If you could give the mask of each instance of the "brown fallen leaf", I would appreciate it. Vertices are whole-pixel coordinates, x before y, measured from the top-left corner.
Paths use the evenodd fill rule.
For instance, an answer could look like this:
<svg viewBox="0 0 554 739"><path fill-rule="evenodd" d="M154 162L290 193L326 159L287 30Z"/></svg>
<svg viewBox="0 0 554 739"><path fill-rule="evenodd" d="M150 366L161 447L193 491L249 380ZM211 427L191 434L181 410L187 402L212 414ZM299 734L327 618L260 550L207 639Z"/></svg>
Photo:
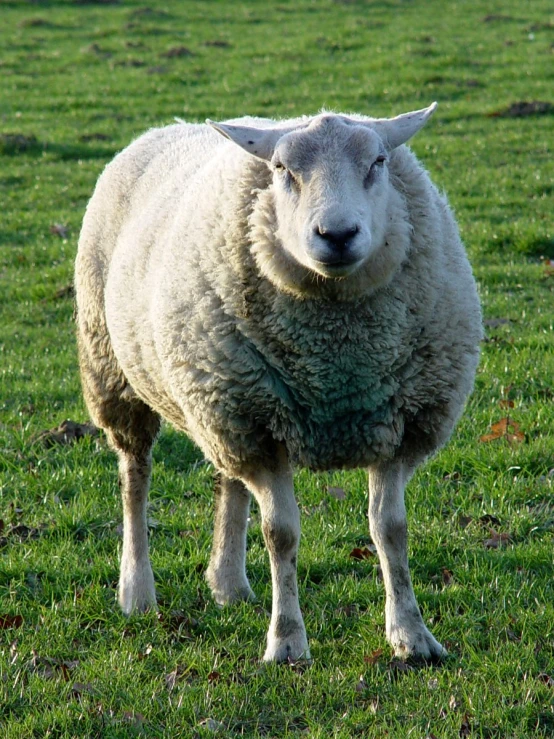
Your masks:
<svg viewBox="0 0 554 739"><path fill-rule="evenodd" d="M510 534L503 532L497 532L493 529L489 529L491 537L483 542L483 546L488 549L494 549L498 548L503 544L513 540Z"/></svg>
<svg viewBox="0 0 554 739"><path fill-rule="evenodd" d="M363 560L368 559L376 555L367 547L361 548L357 547L350 552L349 557L356 560Z"/></svg>
<svg viewBox="0 0 554 739"><path fill-rule="evenodd" d="M505 399L501 399L499 402L499 407L505 409L513 409L515 405L515 404L513 400Z"/></svg>
<svg viewBox="0 0 554 739"><path fill-rule="evenodd" d="M68 227L60 223L56 223L50 226L50 233L60 236L63 239L67 239L69 235L69 231Z"/></svg>
<svg viewBox="0 0 554 739"><path fill-rule="evenodd" d="M525 441L525 435L520 429L519 424L514 421L509 417L506 417L491 425L491 433L483 435L478 439L482 442L487 443L499 439L505 439L510 443Z"/></svg>
<svg viewBox="0 0 554 739"><path fill-rule="evenodd" d="M207 679L209 683L218 683L221 678L221 673L215 670L213 670L208 674Z"/></svg>
<svg viewBox="0 0 554 739"><path fill-rule="evenodd" d="M536 679L549 687L554 687L554 677L546 673L540 673L537 677Z"/></svg>
<svg viewBox="0 0 554 739"><path fill-rule="evenodd" d="M23 619L21 615L5 615L0 617L0 630L8 629L13 628L20 628L23 624Z"/></svg>
<svg viewBox="0 0 554 739"><path fill-rule="evenodd" d="M328 486L327 491L330 496L338 500L344 500L346 497L346 493L344 489L340 487L336 487Z"/></svg>
<svg viewBox="0 0 554 739"><path fill-rule="evenodd" d="M374 666L379 660L383 653L383 649L381 648L376 650L370 655L366 655L363 659L364 663L370 666Z"/></svg>
<svg viewBox="0 0 554 739"><path fill-rule="evenodd" d="M442 568L442 581L445 586L447 586L451 585L454 578L452 572L446 568Z"/></svg>

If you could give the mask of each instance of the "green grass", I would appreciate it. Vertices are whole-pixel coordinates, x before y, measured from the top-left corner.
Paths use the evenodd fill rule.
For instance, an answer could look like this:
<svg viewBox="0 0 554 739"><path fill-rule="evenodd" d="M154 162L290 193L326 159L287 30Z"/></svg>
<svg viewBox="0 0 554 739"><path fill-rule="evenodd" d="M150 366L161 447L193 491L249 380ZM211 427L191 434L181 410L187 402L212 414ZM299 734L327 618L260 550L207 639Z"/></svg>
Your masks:
<svg viewBox="0 0 554 739"><path fill-rule="evenodd" d="M0 520L0 734L4 737L357 737L536 737L554 734L554 503L553 310L554 284L540 258L554 258L552 113L519 118L496 115L518 101L554 102L554 19L551 2L402 0L283 0L274 3L173 0L147 6L142 2L12 2L0 3ZM349 552L368 543L364 473L297 476L297 492L304 516L299 566L300 594L314 660L311 668L264 666L260 663L271 601L269 570L257 510L253 511L247 566L259 603L220 610L212 601L202 575L208 560L212 519L212 471L186 439L166 427L156 448L150 512L152 554L161 612L124 620L115 603L121 520L114 458L100 438L45 450L35 436L65 419L87 420L78 380L70 285L80 221L98 175L115 152L148 127L172 122L173 115L198 120L244 114L290 116L328 108L386 116L427 105L435 99L441 106L412 146L453 204L476 272L489 325L476 390L450 445L418 473L408 492L412 573L421 609L452 656L439 668L399 670L384 639L383 591L375 560L354 561ZM478 441L507 412L525 432L525 443ZM492 530L511 536L497 548L486 548ZM345 488L347 498L338 501L327 493L328 484Z"/></svg>

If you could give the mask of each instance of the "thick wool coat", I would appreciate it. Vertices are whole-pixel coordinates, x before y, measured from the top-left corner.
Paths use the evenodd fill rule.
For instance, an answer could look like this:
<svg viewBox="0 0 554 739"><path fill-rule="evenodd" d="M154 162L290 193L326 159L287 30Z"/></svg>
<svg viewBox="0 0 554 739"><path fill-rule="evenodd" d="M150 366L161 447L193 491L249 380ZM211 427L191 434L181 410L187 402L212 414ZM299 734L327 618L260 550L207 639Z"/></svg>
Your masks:
<svg viewBox="0 0 554 739"><path fill-rule="evenodd" d="M390 186L395 190L388 215L386 246L351 278L327 280L307 272L291 278L281 257L270 168L206 126L180 124L148 132L124 151L105 169L87 210L79 248L76 273L82 356L98 399L97 423L103 425L102 402L115 392L124 403L139 398L177 428L187 432L219 469L232 478L245 462L268 461L275 442L284 442L291 461L316 470L368 466L378 459L403 457L416 463L442 445L450 435L473 384L481 336L481 316L475 283L450 208L406 145L390 152Z"/></svg>

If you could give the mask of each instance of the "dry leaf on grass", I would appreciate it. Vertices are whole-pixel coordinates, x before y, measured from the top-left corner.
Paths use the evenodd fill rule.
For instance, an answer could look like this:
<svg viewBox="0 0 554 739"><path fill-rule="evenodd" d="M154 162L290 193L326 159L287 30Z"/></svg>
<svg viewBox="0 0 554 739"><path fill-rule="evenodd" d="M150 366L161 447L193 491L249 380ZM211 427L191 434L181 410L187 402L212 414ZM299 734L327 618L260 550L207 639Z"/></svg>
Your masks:
<svg viewBox="0 0 554 739"><path fill-rule="evenodd" d="M520 429L519 424L514 421L509 417L506 417L491 425L491 433L485 434L480 437L479 441L486 443L499 439L505 439L510 443L525 441L525 435Z"/></svg>
<svg viewBox="0 0 554 739"><path fill-rule="evenodd" d="M15 628L21 627L23 623L23 619L21 615L4 615L0 617L0 630Z"/></svg>
<svg viewBox="0 0 554 739"><path fill-rule="evenodd" d="M501 532L503 533L497 532L492 528L488 530L490 531L491 537L487 539L483 542L483 546L488 549L494 549L499 548L503 544L511 541L512 539L511 535L507 533Z"/></svg>
<svg viewBox="0 0 554 739"><path fill-rule="evenodd" d="M356 560L363 560L368 559L375 556L375 552L371 551L368 547L361 548L357 547L350 552L349 557Z"/></svg>
<svg viewBox="0 0 554 739"><path fill-rule="evenodd" d="M54 224L50 226L50 233L60 236L63 239L67 239L69 235L69 231L68 227L62 224L58 223L54 223Z"/></svg>
<svg viewBox="0 0 554 739"><path fill-rule="evenodd" d="M383 653L383 649L381 648L376 650L370 655L364 656L364 663L370 666L374 666L379 660Z"/></svg>
<svg viewBox="0 0 554 739"><path fill-rule="evenodd" d="M453 577L453 573L449 570L447 568L443 568L442 571L442 581L445 586L448 586L452 584L454 578Z"/></svg>

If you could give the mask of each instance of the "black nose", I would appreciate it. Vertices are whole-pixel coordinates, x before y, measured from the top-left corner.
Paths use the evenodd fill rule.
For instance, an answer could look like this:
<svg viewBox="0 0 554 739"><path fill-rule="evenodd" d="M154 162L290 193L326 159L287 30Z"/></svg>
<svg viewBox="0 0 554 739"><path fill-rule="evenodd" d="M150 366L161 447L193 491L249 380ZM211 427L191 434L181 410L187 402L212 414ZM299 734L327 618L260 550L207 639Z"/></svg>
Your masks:
<svg viewBox="0 0 554 739"><path fill-rule="evenodd" d="M334 247L340 250L345 249L354 236L360 231L359 226L358 225L342 230L330 230L322 229L319 225L315 229L315 233Z"/></svg>

